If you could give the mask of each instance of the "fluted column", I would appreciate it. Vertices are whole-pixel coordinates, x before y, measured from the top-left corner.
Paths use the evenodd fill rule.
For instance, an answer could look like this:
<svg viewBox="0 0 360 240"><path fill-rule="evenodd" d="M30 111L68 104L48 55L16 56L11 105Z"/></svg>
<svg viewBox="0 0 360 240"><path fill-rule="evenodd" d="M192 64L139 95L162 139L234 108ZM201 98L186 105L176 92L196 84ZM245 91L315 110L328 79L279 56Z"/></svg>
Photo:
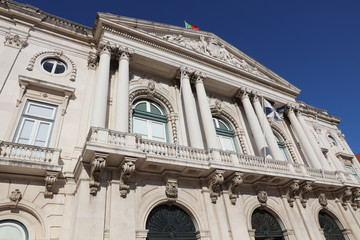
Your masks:
<svg viewBox="0 0 360 240"><path fill-rule="evenodd" d="M193 76L194 77L196 92L200 110L201 120L203 127L207 145L208 148L214 148L219 149L220 147L217 139L216 132L212 118L212 116L208 102L208 100L205 89L203 81L205 77L206 76L198 72L195 72Z"/></svg>
<svg viewBox="0 0 360 240"><path fill-rule="evenodd" d="M111 48L109 44L106 44L101 46L100 58L95 82L94 91L92 110L91 121L91 126L100 127L106 127L106 119L108 94L109 80L110 65L111 53Z"/></svg>
<svg viewBox="0 0 360 240"><path fill-rule="evenodd" d="M202 138L199 121L194 97L191 89L190 80L190 75L191 73L186 69L182 69L183 76L181 85L182 97L185 114L185 119L187 130L189 137L190 146L192 147L199 148L204 148L202 140Z"/></svg>
<svg viewBox="0 0 360 240"><path fill-rule="evenodd" d="M313 168L321 169L321 165L318 159L316 154L311 146L310 142L309 141L306 136L304 131L295 115L294 110L291 106L287 110L287 115L298 137L303 148L304 152L308 159L311 163Z"/></svg>
<svg viewBox="0 0 360 240"><path fill-rule="evenodd" d="M269 147L272 155L274 159L278 160L282 160L283 158L278 146L278 144L276 140L274 135L267 118L260 103L258 96L254 96L253 101L253 105L261 126L263 130L265 133L266 140Z"/></svg>
<svg viewBox="0 0 360 240"><path fill-rule="evenodd" d="M322 163L323 167L327 170L331 170L329 165L325 159L324 161L324 157L319 144L316 140L312 134L309 129L309 127L306 123L304 118L301 112L298 112L297 116L298 120L311 144L312 147L316 154L318 158Z"/></svg>
<svg viewBox="0 0 360 240"><path fill-rule="evenodd" d="M241 89L240 91L240 95L241 101L245 111L246 117L250 126L250 128L254 138L256 147L261 157L271 157L269 154L269 150L266 145L266 143L264 140L264 136L262 131L258 120L256 116L253 108L251 103L249 99L249 92L245 89Z"/></svg>
<svg viewBox="0 0 360 240"><path fill-rule="evenodd" d="M118 71L117 87L116 92L115 125L115 130L123 132L128 132L129 128L129 71L129 63L132 51L131 52L126 49L124 50L120 50L119 64Z"/></svg>

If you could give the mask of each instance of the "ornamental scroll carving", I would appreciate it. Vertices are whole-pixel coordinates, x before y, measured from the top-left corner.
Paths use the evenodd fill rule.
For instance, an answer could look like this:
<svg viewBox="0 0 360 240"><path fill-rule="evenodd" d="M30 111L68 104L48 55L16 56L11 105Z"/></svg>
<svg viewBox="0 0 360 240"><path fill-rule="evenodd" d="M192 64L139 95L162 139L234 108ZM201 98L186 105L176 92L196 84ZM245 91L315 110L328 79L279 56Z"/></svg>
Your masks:
<svg viewBox="0 0 360 240"><path fill-rule="evenodd" d="M15 190L11 192L9 196L10 202L10 208L16 208L18 204L21 200L23 195L22 194L19 189L15 189Z"/></svg>
<svg viewBox="0 0 360 240"><path fill-rule="evenodd" d="M351 197L352 197L352 193L351 188L347 186L348 187L345 187L341 193L340 200L341 198L342 205L345 210L347 210L348 206L347 206L350 201Z"/></svg>
<svg viewBox="0 0 360 240"><path fill-rule="evenodd" d="M294 206L295 198L299 193L300 186L299 183L301 181L297 180L293 180L289 186L287 196L288 202L291 208L292 207Z"/></svg>
<svg viewBox="0 0 360 240"><path fill-rule="evenodd" d="M220 195L221 187L221 186L224 181L223 173L226 171L222 170L216 170L209 183L210 196L211 200L212 203L216 203L217 200Z"/></svg>
<svg viewBox="0 0 360 240"><path fill-rule="evenodd" d="M135 170L135 166L136 158L127 157L126 156L123 164L121 168L120 179L120 183L119 188L121 197L126 198L130 188L130 186L128 183L129 179L134 172Z"/></svg>
<svg viewBox="0 0 360 240"><path fill-rule="evenodd" d="M235 205L238 197L238 194L236 192L237 189L243 182L242 176L243 174L244 173L236 172L231 176L231 179L228 191L229 193L229 197L232 204Z"/></svg>
<svg viewBox="0 0 360 240"><path fill-rule="evenodd" d="M308 196L309 194L312 190L312 183L314 182L310 181L306 181L301 187L299 195L300 197L300 201L303 207L306 208L306 204L309 198Z"/></svg>
<svg viewBox="0 0 360 240"><path fill-rule="evenodd" d="M44 180L45 180L45 188L44 197L47 198L52 198L54 193L53 190L54 185L57 179L58 173L56 173L48 172L47 175Z"/></svg>
<svg viewBox="0 0 360 240"><path fill-rule="evenodd" d="M91 179L89 183L90 190L90 194L94 196L96 196L100 186L100 177L102 172L106 165L106 161L108 154L99 153L95 153L94 159L93 160L91 164L90 177Z"/></svg>
<svg viewBox="0 0 360 240"><path fill-rule="evenodd" d="M182 35L172 35L165 35L161 37L163 39L180 46L197 52L217 59L223 61L227 63L250 73L266 78L270 79L255 67L251 66L243 59L237 57L232 54L227 50L225 45L221 43L215 38L207 38L204 36L200 36L199 40L192 40Z"/></svg>
<svg viewBox="0 0 360 240"><path fill-rule="evenodd" d="M355 212L359 207L360 209L360 188L355 188L354 190L353 188L352 194L352 198L351 202L352 202L351 204Z"/></svg>

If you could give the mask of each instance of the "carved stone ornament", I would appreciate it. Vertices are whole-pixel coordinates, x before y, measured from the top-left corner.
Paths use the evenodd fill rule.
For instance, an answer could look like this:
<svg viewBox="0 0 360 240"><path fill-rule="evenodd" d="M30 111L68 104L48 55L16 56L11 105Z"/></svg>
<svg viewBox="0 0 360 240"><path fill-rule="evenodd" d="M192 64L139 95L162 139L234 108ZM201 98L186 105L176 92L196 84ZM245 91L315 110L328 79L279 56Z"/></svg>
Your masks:
<svg viewBox="0 0 360 240"><path fill-rule="evenodd" d="M126 198L127 195L130 188L128 181L130 177L134 172L135 170L135 166L136 158L125 157L124 163L123 164L121 168L120 179L120 184L119 188L121 197Z"/></svg>
<svg viewBox="0 0 360 240"><path fill-rule="evenodd" d="M249 65L245 60L235 56L227 50L225 45L221 43L215 38L207 38L204 36L200 36L199 40L192 40L182 35L177 35L165 35L161 37L163 39L180 46L194 51L216 59L220 60L236 67L240 69L262 77L269 78L261 72L255 67Z"/></svg>
<svg viewBox="0 0 360 240"><path fill-rule="evenodd" d="M16 208L19 202L20 202L22 198L22 194L19 189L15 189L15 190L11 192L9 196L10 202L10 208Z"/></svg>
<svg viewBox="0 0 360 240"><path fill-rule="evenodd" d="M93 52L89 52L88 61L88 68L91 69L95 69L97 65L98 61L98 56L97 54Z"/></svg>
<svg viewBox="0 0 360 240"><path fill-rule="evenodd" d="M44 197L47 198L52 198L54 193L53 192L53 187L57 179L57 177L58 173L50 173L52 172L46 174L48 175L45 178L45 188Z"/></svg>
<svg viewBox="0 0 360 240"><path fill-rule="evenodd" d="M306 204L309 198L308 199L308 195L312 190L312 182L310 181L306 181L302 186L300 190L300 195L299 193L300 199L300 201L303 207L306 208Z"/></svg>
<svg viewBox="0 0 360 240"><path fill-rule="evenodd" d="M268 198L268 195L266 191L262 190L260 190L259 192L258 190L257 197L257 198L259 202L262 206L266 206Z"/></svg>
<svg viewBox="0 0 360 240"><path fill-rule="evenodd" d="M341 195L340 199L341 198L342 205L345 210L347 210L347 205L349 202L352 196L352 192L350 187L347 186L342 192Z"/></svg>
<svg viewBox="0 0 360 240"><path fill-rule="evenodd" d="M293 180L291 184L289 186L287 196L289 205L291 206L289 207L293 207L294 205L295 198L299 193L300 186L299 183L301 181L297 180Z"/></svg>
<svg viewBox="0 0 360 240"><path fill-rule="evenodd" d="M26 44L26 40L19 37L19 35L16 35L6 34L4 44L6 46L14 47L16 48L20 48L22 47Z"/></svg>
<svg viewBox="0 0 360 240"><path fill-rule="evenodd" d="M90 183L89 181L90 193L91 195L96 196L100 186L100 177L102 172L106 165L106 159L108 155L109 154L99 153L95 153L95 155L93 160L91 163L91 168L90 175L91 173L90 179L91 177Z"/></svg>
<svg viewBox="0 0 360 240"><path fill-rule="evenodd" d="M226 172L223 170L216 170L214 175L213 176L210 181L210 186L209 186L211 202L214 203L216 203L217 199L220 195L221 187L221 185L224 181L223 173Z"/></svg>
<svg viewBox="0 0 360 240"><path fill-rule="evenodd" d="M323 208L327 208L327 206L328 202L326 197L324 193L320 193L318 199L319 203Z"/></svg>
<svg viewBox="0 0 360 240"><path fill-rule="evenodd" d="M176 202L178 195L178 186L177 179L173 178L167 178L166 183L166 187L165 192L168 199L168 203L171 203Z"/></svg>
<svg viewBox="0 0 360 240"><path fill-rule="evenodd" d="M191 82L195 84L195 85L199 83L203 83L204 79L206 78L206 74L199 71L195 70L191 76Z"/></svg>
<svg viewBox="0 0 360 240"><path fill-rule="evenodd" d="M229 193L229 197L232 204L235 205L238 197L238 193L237 195L236 190L243 182L242 176L243 174L244 173L236 172L231 177L231 179L228 191Z"/></svg>
<svg viewBox="0 0 360 240"><path fill-rule="evenodd" d="M360 188L355 188L354 190L353 188L352 194L352 198L351 202L352 202L351 204L355 212L359 207L360 209Z"/></svg>

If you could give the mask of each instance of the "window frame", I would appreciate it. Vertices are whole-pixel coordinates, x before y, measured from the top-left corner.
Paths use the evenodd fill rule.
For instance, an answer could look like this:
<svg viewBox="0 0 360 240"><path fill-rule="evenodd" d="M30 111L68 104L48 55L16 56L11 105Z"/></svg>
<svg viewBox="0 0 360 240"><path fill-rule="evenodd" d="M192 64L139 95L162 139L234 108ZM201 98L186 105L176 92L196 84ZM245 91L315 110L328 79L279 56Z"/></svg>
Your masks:
<svg viewBox="0 0 360 240"><path fill-rule="evenodd" d="M18 221L9 219L4 219L6 220L0 220L0 226L3 225L10 225L20 230L22 236L22 240L28 240L29 238L29 234L27 228L26 229L25 225Z"/></svg>
<svg viewBox="0 0 360 240"><path fill-rule="evenodd" d="M57 105L46 103L28 99L26 102L19 120L13 142L21 144L37 146L39 145L35 145L36 141L37 133L38 135L41 123L49 123L49 129L47 133L44 146L38 146L41 147L48 147L49 145L53 130L54 125L56 118L58 107ZM26 120L34 121L34 125L32 126L31 131L29 138L28 143L19 143L21 133L25 124ZM51 117L42 116L37 114L33 114L29 113L30 106L35 106L49 108L53 110Z"/></svg>
<svg viewBox="0 0 360 240"><path fill-rule="evenodd" d="M360 178L355 169L351 164L345 164L345 169L350 175L351 173L353 177L354 175L354 177L358 182L359 184L360 182Z"/></svg>
<svg viewBox="0 0 360 240"><path fill-rule="evenodd" d="M234 136L233 131L229 123L228 123L224 120L220 118L213 116L213 121L216 132L217 137L221 150L225 151L229 151L238 152L237 144L236 144ZM231 141L233 148L233 150L229 150L225 149L225 145L223 141L223 138L231 139L233 141ZM227 129L228 130L221 129L219 123L220 121Z"/></svg>
<svg viewBox="0 0 360 240"><path fill-rule="evenodd" d="M287 152L287 148L286 148L284 143L280 137L279 136L279 135L274 132L273 133L273 134L276 140L278 147L278 148L282 154L285 158L286 159L282 159L288 162L290 162L290 159Z"/></svg>
<svg viewBox="0 0 360 240"><path fill-rule="evenodd" d="M65 74L68 70L68 64L64 61L61 59L53 57L47 57L41 60L41 66L43 70L50 74L54 75L58 75ZM52 68L50 72L45 69L44 64L49 61L53 61L54 62ZM60 73L55 73L57 65L59 65L60 62L64 67L64 71Z"/></svg>

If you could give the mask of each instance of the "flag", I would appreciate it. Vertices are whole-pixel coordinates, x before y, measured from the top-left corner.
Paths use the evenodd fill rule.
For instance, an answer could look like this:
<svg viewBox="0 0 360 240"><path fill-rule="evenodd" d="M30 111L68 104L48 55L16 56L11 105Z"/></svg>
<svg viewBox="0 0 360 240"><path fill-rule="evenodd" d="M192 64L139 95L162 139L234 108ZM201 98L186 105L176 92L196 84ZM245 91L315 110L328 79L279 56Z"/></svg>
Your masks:
<svg viewBox="0 0 360 240"><path fill-rule="evenodd" d="M188 23L185 21L183 22L185 22L185 26L186 28L195 30L199 30L199 28L193 25Z"/></svg>
<svg viewBox="0 0 360 240"><path fill-rule="evenodd" d="M273 104L275 103L271 103L265 99L264 100L264 106L266 117L274 118L277 121L282 121L283 119L283 114L285 110L285 108L284 106L274 109Z"/></svg>

